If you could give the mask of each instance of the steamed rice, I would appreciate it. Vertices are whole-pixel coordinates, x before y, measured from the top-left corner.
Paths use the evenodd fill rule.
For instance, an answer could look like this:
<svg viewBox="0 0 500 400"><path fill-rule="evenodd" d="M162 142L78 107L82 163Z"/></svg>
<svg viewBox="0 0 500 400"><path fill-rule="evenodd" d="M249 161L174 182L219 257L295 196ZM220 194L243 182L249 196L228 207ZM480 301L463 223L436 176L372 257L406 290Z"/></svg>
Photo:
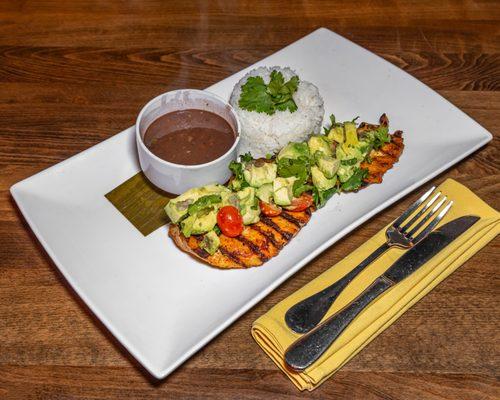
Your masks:
<svg viewBox="0 0 500 400"><path fill-rule="evenodd" d="M297 91L292 95L298 109L294 112L286 111L277 111L272 115L241 109L238 105L241 93L241 88L250 76L261 76L267 85L270 80L270 75L273 70L281 71L286 82L296 74L291 68L270 67L260 67L249 72L235 85L230 99L230 103L237 113L241 124L241 134L239 150L239 154L250 152L255 157L264 157L268 154L274 154L290 142L298 142L306 140L310 134L318 134L321 128L324 112L323 100L317 87L309 82L300 80Z"/></svg>

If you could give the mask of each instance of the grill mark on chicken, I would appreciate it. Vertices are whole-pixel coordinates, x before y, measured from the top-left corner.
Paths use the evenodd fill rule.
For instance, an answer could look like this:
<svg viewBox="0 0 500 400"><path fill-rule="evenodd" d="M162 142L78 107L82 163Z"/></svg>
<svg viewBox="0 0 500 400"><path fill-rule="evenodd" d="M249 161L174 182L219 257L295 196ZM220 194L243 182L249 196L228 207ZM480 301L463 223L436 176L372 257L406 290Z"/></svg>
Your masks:
<svg viewBox="0 0 500 400"><path fill-rule="evenodd" d="M219 247L217 251L219 251L225 256L234 262L238 265L243 268L245 268L247 267L245 263L241 260L240 260L239 256L229 251L225 248L221 246L222 247Z"/></svg>
<svg viewBox="0 0 500 400"><path fill-rule="evenodd" d="M300 229L303 224L303 223L292 216L292 215L285 211L282 211L280 215L282 217L288 221L293 224L298 228Z"/></svg>
<svg viewBox="0 0 500 400"><path fill-rule="evenodd" d="M310 210L308 209L307 209L303 211L284 211L279 215L283 216L287 216L294 219L300 226L300 228L309 222L311 214Z"/></svg>
<svg viewBox="0 0 500 400"><path fill-rule="evenodd" d="M279 216L273 217L272 218L273 222L283 231L291 235L290 238L294 237L297 233L300 230L301 226L297 226L294 224L290 222L280 214Z"/></svg>
<svg viewBox="0 0 500 400"><path fill-rule="evenodd" d="M384 175L389 169L391 169L398 160L404 148L404 143L402 135L402 131L396 131L391 137L391 141L385 144L377 150L373 150L370 154L371 162L365 162L361 163L360 167L368 171L368 175L364 180L365 183L381 183Z"/></svg>
<svg viewBox="0 0 500 400"><path fill-rule="evenodd" d="M203 249L199 247L196 248L192 250L200 257L204 259L206 259L211 255Z"/></svg>
<svg viewBox="0 0 500 400"><path fill-rule="evenodd" d="M281 248L288 243L287 239L278 231L271 226L265 223L265 221L262 221L262 217L261 216L261 220L255 224L254 225L266 234L271 235L274 241L275 241L278 248Z"/></svg>
<svg viewBox="0 0 500 400"><path fill-rule="evenodd" d="M280 248L282 247L275 239L273 235L268 232L264 231L258 224L254 224L254 226L252 226L252 230L253 229L261 234L266 237L267 240L275 246L275 247Z"/></svg>
<svg viewBox="0 0 500 400"><path fill-rule="evenodd" d="M294 236L291 233L284 231L272 220L268 217L265 216L261 216L261 221L267 225L275 230L283 236L287 242Z"/></svg>
<svg viewBox="0 0 500 400"><path fill-rule="evenodd" d="M241 235L239 235L239 236L235 238L237 240L249 247L252 252L256 255L257 255L261 262L266 262L269 258L264 255L259 246L254 243L248 239Z"/></svg>
<svg viewBox="0 0 500 400"><path fill-rule="evenodd" d="M195 247L190 246L196 254L200 257L204 259L207 259L210 255L209 253L200 247L199 246L200 243L202 239L198 236L192 236L195 238L197 246Z"/></svg>

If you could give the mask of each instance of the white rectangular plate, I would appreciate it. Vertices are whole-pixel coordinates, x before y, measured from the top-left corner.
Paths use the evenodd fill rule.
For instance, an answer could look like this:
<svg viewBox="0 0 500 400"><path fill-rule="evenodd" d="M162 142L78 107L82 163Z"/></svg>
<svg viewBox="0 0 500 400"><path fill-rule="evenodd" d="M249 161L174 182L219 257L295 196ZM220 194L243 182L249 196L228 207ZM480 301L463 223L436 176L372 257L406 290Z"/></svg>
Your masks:
<svg viewBox="0 0 500 400"><path fill-rule="evenodd" d="M139 171L132 127L85 151L13 186L11 192L28 223L54 262L74 289L105 325L140 363L155 377L163 378L246 311L314 257L359 225L390 204L468 155L491 139L491 134L435 92L403 71L364 49L326 29L322 28L250 67L206 89L228 99L233 86L248 70L258 66L291 66L301 78L317 85L324 100L326 113L333 113L342 121L358 115L362 121L375 122L384 111L389 115L391 130L403 129L406 148L398 164L387 173L381 185L373 185L357 193L335 196L325 207L314 214L310 222L279 255L259 268L224 271L208 267L177 249L168 236L164 226L145 238L104 198L105 194Z"/></svg>

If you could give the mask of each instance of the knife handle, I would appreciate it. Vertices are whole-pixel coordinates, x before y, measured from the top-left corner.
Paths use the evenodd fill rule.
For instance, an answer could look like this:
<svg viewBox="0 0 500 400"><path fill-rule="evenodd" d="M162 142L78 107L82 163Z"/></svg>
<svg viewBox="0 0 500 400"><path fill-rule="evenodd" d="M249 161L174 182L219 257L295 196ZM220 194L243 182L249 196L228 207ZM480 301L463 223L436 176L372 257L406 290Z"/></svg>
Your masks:
<svg viewBox="0 0 500 400"><path fill-rule="evenodd" d="M339 295L355 277L359 275L362 271L382 254L387 251L390 247L389 243L384 243L347 274L339 280L317 293L301 301L290 308L285 315L285 321L288 327L297 333L306 333L310 331L319 324Z"/></svg>
<svg viewBox="0 0 500 400"><path fill-rule="evenodd" d="M313 364L331 345L341 334L346 328L367 305L395 283L387 279L383 275L378 278L353 301L333 315L320 325L293 343L285 352L285 360L288 366L294 370L301 371Z"/></svg>

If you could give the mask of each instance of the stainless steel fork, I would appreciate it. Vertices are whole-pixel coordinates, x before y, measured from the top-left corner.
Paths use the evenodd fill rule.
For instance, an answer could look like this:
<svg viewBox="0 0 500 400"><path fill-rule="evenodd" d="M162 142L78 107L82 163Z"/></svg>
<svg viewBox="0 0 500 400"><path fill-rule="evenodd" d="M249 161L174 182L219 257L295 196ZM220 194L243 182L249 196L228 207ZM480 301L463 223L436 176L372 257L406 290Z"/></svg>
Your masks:
<svg viewBox="0 0 500 400"><path fill-rule="evenodd" d="M440 191L428 201L421 208L409 221L405 222L431 195L436 187L432 187L416 201L386 229L386 242L377 249L357 266L341 279L319 292L305 299L291 307L285 315L285 321L289 328L298 333L306 333L316 326L322 319L341 292L359 273L391 247L411 248L431 232L452 206L453 201L449 201L442 209L437 216L431 219L446 201L446 196L442 196ZM422 227L423 229L419 234L414 236ZM434 203L437 204L427 213Z"/></svg>

